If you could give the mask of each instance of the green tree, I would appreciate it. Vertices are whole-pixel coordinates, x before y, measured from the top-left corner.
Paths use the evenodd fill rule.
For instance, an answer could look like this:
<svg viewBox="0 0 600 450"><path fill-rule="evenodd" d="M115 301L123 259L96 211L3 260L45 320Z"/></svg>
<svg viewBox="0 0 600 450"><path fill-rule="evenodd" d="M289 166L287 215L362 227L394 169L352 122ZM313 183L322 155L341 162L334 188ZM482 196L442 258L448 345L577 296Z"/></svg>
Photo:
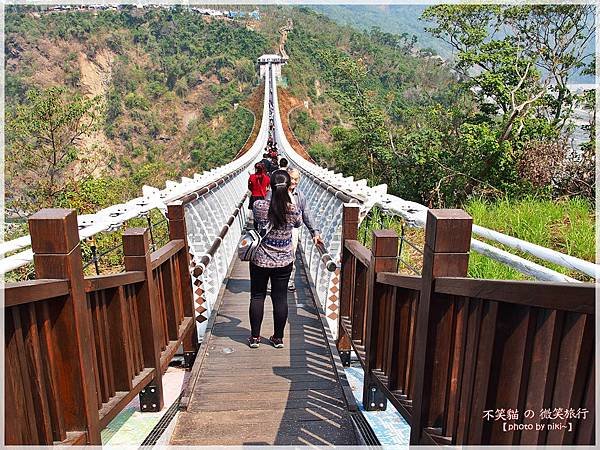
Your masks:
<svg viewBox="0 0 600 450"><path fill-rule="evenodd" d="M345 54L334 49L326 49L318 52L318 56L324 66L326 76L330 84L329 94L342 106L352 119L355 128L349 130L338 127L332 130L333 138L341 144L341 150L346 153L349 171L359 177L365 177L376 183L381 181L381 175L388 169L393 157L393 143L386 124L385 115L377 103L376 95L368 78L366 67Z"/></svg>
<svg viewBox="0 0 600 450"><path fill-rule="evenodd" d="M30 90L27 94L27 101L7 114L7 144L6 161L8 189L7 194L7 207L16 212L28 212L52 205L56 196L62 193L66 187L67 179L74 174L68 172L80 161L78 154L80 140L96 130L102 118L103 111L100 97L86 98L78 94L74 94L61 87L53 87L43 90Z"/></svg>
<svg viewBox="0 0 600 450"><path fill-rule="evenodd" d="M301 110L294 114L295 118L293 120L292 130L301 143L304 145L310 144L313 137L319 130L319 125L317 121L311 117L309 115L305 110Z"/></svg>
<svg viewBox="0 0 600 450"><path fill-rule="evenodd" d="M597 114L596 95L596 89L588 89L583 92L579 98L580 103L585 110L588 111L590 116L589 123L583 126L589 136L589 140L583 144L584 151L591 151L592 153L595 151L596 133L596 118ZM596 57L594 56L586 67L582 72L585 75L595 75L596 70Z"/></svg>
<svg viewBox="0 0 600 450"><path fill-rule="evenodd" d="M590 52L588 44L590 40L594 38L594 20L595 8L591 5L529 5L508 7L503 12L503 18L505 22L519 39L522 46L538 57L536 64L547 76L547 82L550 90L553 94L547 100L550 106L552 124L558 128L562 128L570 115L574 102L574 97L568 86L569 79L575 70L583 68L586 62L592 59L594 55Z"/></svg>
<svg viewBox="0 0 600 450"><path fill-rule="evenodd" d="M440 5L427 8L421 18L435 22L428 31L450 44L457 52L457 69L470 80L479 95L483 110L492 113L496 107L502 111L503 123L499 137L501 141L514 137L518 137L528 116L532 115L535 109L548 111L548 118L558 134L562 130L569 115L573 98L567 86L569 76L573 70L582 67L586 58L590 56L584 50L593 33L593 7L589 5L531 5L523 6L479 5Z"/></svg>

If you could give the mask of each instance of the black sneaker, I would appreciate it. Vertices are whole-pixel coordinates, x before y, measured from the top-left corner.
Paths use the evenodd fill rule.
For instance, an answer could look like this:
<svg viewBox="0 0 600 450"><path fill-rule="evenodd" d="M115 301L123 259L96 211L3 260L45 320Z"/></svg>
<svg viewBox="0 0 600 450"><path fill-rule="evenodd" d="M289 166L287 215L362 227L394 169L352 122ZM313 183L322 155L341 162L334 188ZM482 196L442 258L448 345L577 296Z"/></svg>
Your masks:
<svg viewBox="0 0 600 450"><path fill-rule="evenodd" d="M269 340L274 347L277 348L282 348L284 347L283 340L282 338L277 338L273 336L272 335L269 339Z"/></svg>
<svg viewBox="0 0 600 450"><path fill-rule="evenodd" d="M250 348L258 348L260 344L260 337L252 337L252 336L248 338L248 344Z"/></svg>

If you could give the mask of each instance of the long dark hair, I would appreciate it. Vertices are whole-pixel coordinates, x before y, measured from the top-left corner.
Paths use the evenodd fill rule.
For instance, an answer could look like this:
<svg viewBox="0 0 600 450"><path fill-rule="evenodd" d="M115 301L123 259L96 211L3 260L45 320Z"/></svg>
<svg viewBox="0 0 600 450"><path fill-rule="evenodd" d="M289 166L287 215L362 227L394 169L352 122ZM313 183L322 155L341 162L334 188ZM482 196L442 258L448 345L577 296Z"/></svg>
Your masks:
<svg viewBox="0 0 600 450"><path fill-rule="evenodd" d="M265 163L259 162L255 164L255 172L257 176L257 180L262 187L263 178L266 171Z"/></svg>
<svg viewBox="0 0 600 450"><path fill-rule="evenodd" d="M274 174L271 178L272 195L269 208L268 215L269 220L274 228L283 228L286 223L286 214L288 210L288 206L291 202L288 191L291 183L289 174L283 171Z"/></svg>

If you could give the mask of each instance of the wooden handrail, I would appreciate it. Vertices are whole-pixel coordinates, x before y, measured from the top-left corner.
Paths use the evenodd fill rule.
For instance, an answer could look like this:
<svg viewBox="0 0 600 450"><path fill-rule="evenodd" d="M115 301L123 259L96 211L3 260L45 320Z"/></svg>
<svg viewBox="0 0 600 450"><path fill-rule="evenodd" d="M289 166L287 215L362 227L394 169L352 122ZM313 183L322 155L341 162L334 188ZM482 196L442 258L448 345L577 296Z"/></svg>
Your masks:
<svg viewBox="0 0 600 450"><path fill-rule="evenodd" d="M9 307L49 299L66 295L69 293L69 284L68 280L60 279L39 279L13 283L5 283L5 307Z"/></svg>
<svg viewBox="0 0 600 450"><path fill-rule="evenodd" d="M381 272L377 274L376 281L379 283L411 290L420 291L422 282L420 276L412 275L405 275L397 273L389 272Z"/></svg>
<svg viewBox="0 0 600 450"><path fill-rule="evenodd" d="M594 387L594 352L595 286L590 284L477 279L466 278L472 219L460 210L429 210L426 229L423 276L408 276L394 272L392 233L374 232L372 250L361 245L353 232L343 240L338 350L341 354L353 347L364 369L363 402L366 410L383 409L389 400L411 425L411 444L445 445L542 444L588 444L594 440L594 423L583 419L572 419L573 432L564 431L565 420L556 419L562 428L506 430L499 421L481 419L483 410L502 408L509 404L538 411L547 404L547 399L592 410ZM539 419L518 419L529 427Z"/></svg>
<svg viewBox="0 0 600 450"><path fill-rule="evenodd" d="M176 350L183 344L187 364L191 362L198 346L194 316L193 286L188 271L189 263L183 205L169 205L169 243L150 254L148 229L131 228L125 231L123 242L125 273L84 277L76 214L73 210L46 209L32 216L29 221L37 280L9 283L5 286L7 378L7 404L23 405L5 418L6 440L7 444L97 444L101 443L100 430L139 393L142 411L157 411L163 407L162 375Z"/></svg>
<svg viewBox="0 0 600 450"><path fill-rule="evenodd" d="M192 289L193 283L189 269L190 268L191 256L187 250L189 247L187 239L187 230L185 218L185 209L182 202L177 201L167 204L167 216L169 220L169 236L171 240L181 239L184 243L184 251L179 252L173 262L180 275L174 279L172 284L176 286L178 281L179 285L178 287L181 301L178 305L179 316L184 321L188 318L192 318L192 325L190 330L185 330L179 334L182 338L181 342L184 353L184 363L187 368L191 367L193 363L199 347L196 324L195 315L195 308L194 293Z"/></svg>
<svg viewBox="0 0 600 450"><path fill-rule="evenodd" d="M115 288L120 286L124 286L137 283L145 280L145 273L141 271L129 271L116 274L92 276L90 277L85 277L85 292L88 293L106 289Z"/></svg>
<svg viewBox="0 0 600 450"><path fill-rule="evenodd" d="M477 279L458 277L442 277L435 280L435 292L440 293L523 305L587 314L595 314L595 285L591 283L568 283L510 280L499 280Z"/></svg>
<svg viewBox="0 0 600 450"><path fill-rule="evenodd" d="M35 274L39 279L60 278L69 278L69 292L59 301L47 301L32 305L28 308L29 324L42 322L42 327L27 326L25 306L14 308L12 340L31 343L15 353L38 363L21 365L19 371L13 371L10 375L13 381L7 382L6 397L15 396L31 402L25 410L10 412L15 421L28 424L30 432L24 435L17 432L19 426L12 422L10 436L6 441L16 444L51 444L56 441L65 441L68 432L86 430L86 444L101 445L97 395L95 345L90 345L93 341L92 321L84 287L81 247L77 216L74 210L60 209L44 209L30 216L28 220L34 256ZM7 339L6 354L14 354L15 349ZM9 389L16 382L23 386L22 391Z"/></svg>
<svg viewBox="0 0 600 450"><path fill-rule="evenodd" d="M355 240L346 240L344 243L346 249L348 249L358 260L362 264L366 267L369 267L371 259L371 251L366 247L362 245L359 241Z"/></svg>
<svg viewBox="0 0 600 450"><path fill-rule="evenodd" d="M358 232L360 208L355 204L344 204L343 207L341 237L341 256L340 279L339 309L338 314L338 334L336 346L344 366L349 367L351 360L351 351L352 347L350 327L344 327L345 318L351 315L354 293L356 260L349 250L345 246L346 240L356 240L358 236Z"/></svg>
<svg viewBox="0 0 600 450"><path fill-rule="evenodd" d="M567 283L514 280L500 280L478 279L459 277L440 277L435 279L435 293L454 295L472 298L518 304L526 306L538 307L587 314L595 314L595 285L591 283ZM420 290L421 277L385 272L377 274L377 282L388 285L407 289Z"/></svg>
<svg viewBox="0 0 600 450"><path fill-rule="evenodd" d="M180 250L184 247L184 241L180 239L170 241L164 246L157 250L151 253L151 266L152 270L157 268L174 255Z"/></svg>

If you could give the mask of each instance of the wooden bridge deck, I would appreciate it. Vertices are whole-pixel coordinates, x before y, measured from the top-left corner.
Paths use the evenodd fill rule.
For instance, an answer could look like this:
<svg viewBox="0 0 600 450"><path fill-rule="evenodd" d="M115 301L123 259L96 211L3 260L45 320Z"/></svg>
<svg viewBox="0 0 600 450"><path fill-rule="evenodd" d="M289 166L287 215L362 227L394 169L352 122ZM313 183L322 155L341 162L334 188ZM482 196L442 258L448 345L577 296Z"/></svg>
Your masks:
<svg viewBox="0 0 600 450"><path fill-rule="evenodd" d="M269 295L265 302L265 314L262 327L262 342L259 349L249 349L246 340L250 333L248 313L250 284L248 263L236 261L223 294L220 308L206 346L206 354L201 362L200 371L186 411L180 413L170 443L174 445L357 445L357 440L330 351L300 259L297 260L296 293L288 293L289 315L284 337L285 348L276 350L267 341L273 330L272 306Z"/></svg>

